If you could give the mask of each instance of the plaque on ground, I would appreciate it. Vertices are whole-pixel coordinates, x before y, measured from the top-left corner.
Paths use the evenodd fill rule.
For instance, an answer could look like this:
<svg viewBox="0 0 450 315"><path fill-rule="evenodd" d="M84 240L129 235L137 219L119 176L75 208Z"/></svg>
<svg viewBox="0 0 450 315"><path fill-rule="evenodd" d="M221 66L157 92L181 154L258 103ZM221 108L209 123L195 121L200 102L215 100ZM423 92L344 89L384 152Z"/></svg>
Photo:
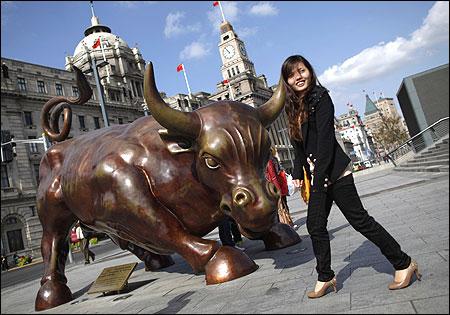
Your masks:
<svg viewBox="0 0 450 315"><path fill-rule="evenodd" d="M105 293L114 291L118 292L122 290L126 287L128 278L129 278L137 265L137 263L131 263L105 268L98 277L87 293L89 294L101 292Z"/></svg>

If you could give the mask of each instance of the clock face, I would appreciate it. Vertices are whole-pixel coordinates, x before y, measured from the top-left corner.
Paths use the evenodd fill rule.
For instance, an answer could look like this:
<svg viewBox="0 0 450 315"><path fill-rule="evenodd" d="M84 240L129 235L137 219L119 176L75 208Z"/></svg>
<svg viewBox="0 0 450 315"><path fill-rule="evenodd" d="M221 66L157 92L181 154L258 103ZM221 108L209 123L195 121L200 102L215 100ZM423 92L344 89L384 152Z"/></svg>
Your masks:
<svg viewBox="0 0 450 315"><path fill-rule="evenodd" d="M235 55L235 50L233 46L231 45L226 46L223 50L223 54L225 58L230 59Z"/></svg>
<svg viewBox="0 0 450 315"><path fill-rule="evenodd" d="M246 52L245 48L243 44L240 44L239 47L241 52L243 56L246 56Z"/></svg>

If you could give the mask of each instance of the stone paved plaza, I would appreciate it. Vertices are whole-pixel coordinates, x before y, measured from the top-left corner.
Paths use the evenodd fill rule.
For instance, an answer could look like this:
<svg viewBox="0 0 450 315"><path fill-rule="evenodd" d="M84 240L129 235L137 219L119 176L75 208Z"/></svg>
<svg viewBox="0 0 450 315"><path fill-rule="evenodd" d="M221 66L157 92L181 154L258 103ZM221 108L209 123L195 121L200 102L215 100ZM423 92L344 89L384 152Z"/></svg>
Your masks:
<svg viewBox="0 0 450 315"><path fill-rule="evenodd" d="M159 272L145 272L143 263L130 253L118 249L106 257L100 257L90 265L70 265L66 272L68 284L74 295L74 301L41 313L360 313L449 313L449 173L404 173L386 169L367 173L355 173L355 181L364 205L371 215L387 229L401 245L403 250L416 259L423 277L421 281L414 281L410 287L397 291L389 291L387 287L393 276L393 268L378 249L350 226L337 207L333 205L328 226L330 234L332 253L332 266L337 275L338 293L331 292L321 299L309 300L305 293L313 288L316 280L315 261L309 236L306 227L306 207L297 194L288 199L302 242L289 248L273 251L265 251L263 241L244 240L245 251L258 265L260 269L249 275L220 285L206 285L204 275L194 275L189 265L179 255L173 255L176 264ZM87 294L88 289L104 268L131 262L140 262L129 280L129 290L117 295ZM39 279L3 289L1 293L1 313L34 313L34 300L39 287ZM217 229L206 237L218 240Z"/></svg>

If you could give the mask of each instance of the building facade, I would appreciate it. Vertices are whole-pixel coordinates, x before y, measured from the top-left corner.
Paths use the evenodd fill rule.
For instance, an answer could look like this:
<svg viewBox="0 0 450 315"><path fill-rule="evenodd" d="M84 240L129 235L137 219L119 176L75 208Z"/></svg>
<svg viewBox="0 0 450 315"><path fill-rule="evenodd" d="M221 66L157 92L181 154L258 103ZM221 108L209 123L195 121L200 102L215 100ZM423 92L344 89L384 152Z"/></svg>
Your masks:
<svg viewBox="0 0 450 315"><path fill-rule="evenodd" d="M353 161L355 157L360 161L373 160L374 158L373 148L371 147L369 137L366 131L365 126L357 110L353 106L349 105L348 108L348 112L340 115L335 119L337 119L336 128L343 140L343 142L351 142L353 145L353 151L347 152Z"/></svg>
<svg viewBox="0 0 450 315"><path fill-rule="evenodd" d="M417 134L440 119L449 116L449 65L445 64L438 67L406 77L402 81L397 94L397 98L405 120L410 135L413 136Z"/></svg>
<svg viewBox="0 0 450 315"><path fill-rule="evenodd" d="M39 164L44 152L43 143L21 143L20 141L41 138L43 132L40 122L40 113L44 104L54 96L78 97L78 91L72 66L74 65L84 71L93 91L93 97L84 105L72 105L72 126L69 137L74 137L105 126L99 103L99 97L95 79L91 70L92 58L102 62L104 57L109 64L99 69L99 75L104 93L105 105L110 125L129 123L144 115L143 105L143 76L145 63L137 48L130 49L124 41L111 33L109 28L98 23L98 18L93 16L91 25L85 32L85 36L75 49L74 56L66 56L66 70L58 69L11 59L2 58L1 101L1 120L2 142L5 134L13 135L16 142L15 152L16 156L10 161L1 161L1 251L12 264L12 254L23 255L29 254L35 257L40 257L40 243L42 235L42 228L36 211L36 192L39 182ZM95 49L91 48L100 35L103 47Z"/></svg>

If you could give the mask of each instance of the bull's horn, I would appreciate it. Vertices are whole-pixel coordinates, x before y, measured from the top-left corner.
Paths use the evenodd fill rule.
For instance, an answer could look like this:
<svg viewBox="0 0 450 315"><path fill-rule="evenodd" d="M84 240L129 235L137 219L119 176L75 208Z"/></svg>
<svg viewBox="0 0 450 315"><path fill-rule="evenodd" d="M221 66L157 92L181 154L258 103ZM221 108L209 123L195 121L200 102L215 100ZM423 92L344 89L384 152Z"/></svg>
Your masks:
<svg viewBox="0 0 450 315"><path fill-rule="evenodd" d="M282 77L280 75L280 79L277 87L271 98L264 104L257 109L259 118L262 124L267 127L278 117L282 110L284 106L286 97L286 89L285 84Z"/></svg>
<svg viewBox="0 0 450 315"><path fill-rule="evenodd" d="M163 101L158 91L155 83L153 67L152 63L150 62L146 70L144 78L144 96L148 107L153 117L164 127L170 131L184 135L187 135L188 137L195 138L199 135L201 123L198 114L195 112L184 112L173 109Z"/></svg>

